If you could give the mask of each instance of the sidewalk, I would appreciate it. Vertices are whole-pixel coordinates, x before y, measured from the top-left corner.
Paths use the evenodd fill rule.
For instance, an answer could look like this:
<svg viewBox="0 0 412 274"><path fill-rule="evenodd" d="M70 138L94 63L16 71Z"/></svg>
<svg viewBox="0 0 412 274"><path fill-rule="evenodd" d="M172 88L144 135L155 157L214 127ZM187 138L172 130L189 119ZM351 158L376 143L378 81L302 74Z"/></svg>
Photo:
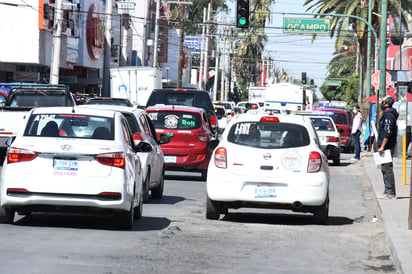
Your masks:
<svg viewBox="0 0 412 274"><path fill-rule="evenodd" d="M372 152L362 152L362 164L373 187L381 213L386 232L389 247L395 263L398 273L412 273L412 230L408 230L408 223L410 196L411 160L406 160L406 184L403 184L402 172L402 159L398 157L393 158L396 187L397 199L383 200L378 198L384 191L383 177L380 168L375 165Z"/></svg>

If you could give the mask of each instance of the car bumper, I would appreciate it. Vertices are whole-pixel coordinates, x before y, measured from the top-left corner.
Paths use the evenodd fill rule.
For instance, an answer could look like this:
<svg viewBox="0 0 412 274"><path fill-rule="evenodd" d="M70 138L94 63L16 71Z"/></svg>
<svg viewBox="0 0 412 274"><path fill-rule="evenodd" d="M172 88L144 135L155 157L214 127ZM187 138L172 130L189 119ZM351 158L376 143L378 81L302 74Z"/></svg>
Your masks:
<svg viewBox="0 0 412 274"><path fill-rule="evenodd" d="M289 180L272 178L260 178L256 176L229 176L223 172L210 172L209 169L207 180L207 193L209 198L215 201L228 202L240 202L259 204L283 204L288 205L299 204L303 206L318 206L324 203L328 195L329 186L326 174L321 173L302 176L295 176ZM262 192L262 187L267 190Z"/></svg>
<svg viewBox="0 0 412 274"><path fill-rule="evenodd" d="M14 175L3 174L2 178L1 193L1 206L18 210L34 210L37 208L61 209L68 208L75 208L87 210L99 210L122 211L129 210L133 201L134 184L129 183L123 178L119 176L111 176L96 178L87 177L81 178L69 178L62 176L58 178L55 176L28 176L24 174L12 174ZM118 193L120 195L111 196L100 195L104 192ZM27 191L21 191L18 189L26 189ZM18 191L11 191L16 188Z"/></svg>

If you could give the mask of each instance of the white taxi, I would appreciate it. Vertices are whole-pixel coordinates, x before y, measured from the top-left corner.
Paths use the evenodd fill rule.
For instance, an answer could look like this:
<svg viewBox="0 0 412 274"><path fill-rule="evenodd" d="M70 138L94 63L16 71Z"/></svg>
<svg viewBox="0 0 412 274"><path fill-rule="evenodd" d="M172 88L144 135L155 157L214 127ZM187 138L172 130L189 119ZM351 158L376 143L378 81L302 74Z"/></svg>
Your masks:
<svg viewBox="0 0 412 274"><path fill-rule="evenodd" d="M321 224L326 224L329 212L329 186L330 176L327 158L321 149L317 134L309 117L293 115L270 115L251 111L234 117L223 134L220 143L213 153L208 168L206 218L211 219L219 219L220 214L228 214L228 209L245 207L258 208L288 209L293 211L313 213L315 222Z"/></svg>
<svg viewBox="0 0 412 274"><path fill-rule="evenodd" d="M74 107L60 107L56 108L35 108L29 114L22 129L14 139L7 140L9 146L1 177L1 205L0 212L2 222L12 223L16 212L24 215L32 212L65 211L104 213L114 214L117 218L120 229L130 229L133 225L133 221L142 217L142 208L143 204L142 185L143 179L140 159L136 153L139 149L134 144L127 120L120 112L108 110L102 110Z"/></svg>

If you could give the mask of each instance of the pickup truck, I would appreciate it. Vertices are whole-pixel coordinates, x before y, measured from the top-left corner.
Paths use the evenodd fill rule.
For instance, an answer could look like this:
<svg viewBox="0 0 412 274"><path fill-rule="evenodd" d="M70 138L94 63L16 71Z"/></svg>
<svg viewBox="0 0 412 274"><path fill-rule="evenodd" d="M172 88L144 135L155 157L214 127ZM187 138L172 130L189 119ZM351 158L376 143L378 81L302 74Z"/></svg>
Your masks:
<svg viewBox="0 0 412 274"><path fill-rule="evenodd" d="M7 138L15 136L22 125L27 113L34 107L61 106L72 106L76 104L74 99L67 86L63 85L26 84L12 87L4 103L0 105L0 166L2 166L7 149L5 142Z"/></svg>

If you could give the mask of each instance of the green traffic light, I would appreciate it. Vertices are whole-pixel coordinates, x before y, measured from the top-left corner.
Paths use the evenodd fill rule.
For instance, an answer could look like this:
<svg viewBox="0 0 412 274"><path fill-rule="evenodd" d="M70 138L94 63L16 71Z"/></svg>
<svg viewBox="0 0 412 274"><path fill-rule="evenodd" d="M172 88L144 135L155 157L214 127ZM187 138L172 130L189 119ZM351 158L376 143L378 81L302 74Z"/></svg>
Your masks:
<svg viewBox="0 0 412 274"><path fill-rule="evenodd" d="M247 21L246 20L245 18L239 18L238 23L241 25L245 25Z"/></svg>

